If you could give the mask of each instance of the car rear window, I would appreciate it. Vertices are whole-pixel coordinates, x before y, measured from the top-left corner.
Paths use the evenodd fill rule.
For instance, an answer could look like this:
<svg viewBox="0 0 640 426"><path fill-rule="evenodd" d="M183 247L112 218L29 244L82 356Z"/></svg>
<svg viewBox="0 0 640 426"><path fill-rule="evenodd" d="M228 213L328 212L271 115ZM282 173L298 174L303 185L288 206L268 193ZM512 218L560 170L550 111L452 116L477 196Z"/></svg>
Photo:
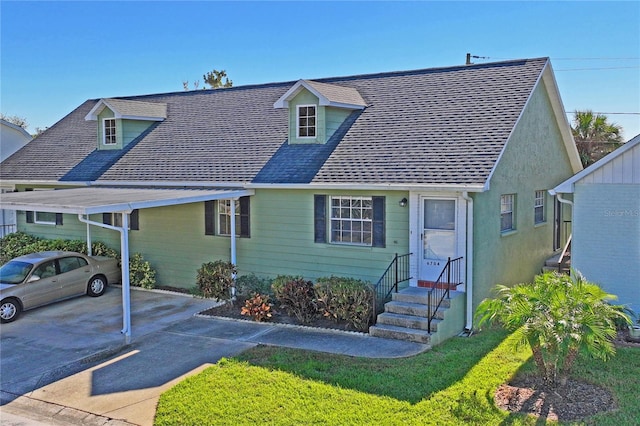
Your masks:
<svg viewBox="0 0 640 426"><path fill-rule="evenodd" d="M77 257L73 257L68 257L59 259L60 274L61 273L69 272L87 265L85 258Z"/></svg>

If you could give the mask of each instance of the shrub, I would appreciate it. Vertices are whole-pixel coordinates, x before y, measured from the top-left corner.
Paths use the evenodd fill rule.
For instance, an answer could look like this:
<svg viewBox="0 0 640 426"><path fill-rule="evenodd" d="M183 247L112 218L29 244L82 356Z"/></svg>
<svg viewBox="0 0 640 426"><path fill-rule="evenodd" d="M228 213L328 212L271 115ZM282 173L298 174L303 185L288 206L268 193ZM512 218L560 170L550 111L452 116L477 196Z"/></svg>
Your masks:
<svg viewBox="0 0 640 426"><path fill-rule="evenodd" d="M608 294L599 287L580 276L574 277L550 272L535 277L533 283L519 284L512 287L496 286L498 297L494 299L485 299L479 306L476 314L479 326L486 322L496 322L514 333L518 346L528 345L531 349L538 372L546 387L553 388L565 385L574 363L580 353L604 360L615 354L615 347L612 341L616 335L616 321L631 322L621 306L610 305L609 301L615 299L614 295Z"/></svg>
<svg viewBox="0 0 640 426"><path fill-rule="evenodd" d="M323 316L338 322L344 321L351 326L360 331L366 331L373 316L373 307L374 289L369 283L358 279L337 277L327 277L319 278L315 286L315 290L318 306L322 312Z"/></svg>
<svg viewBox="0 0 640 426"><path fill-rule="evenodd" d="M155 288L156 280L155 278L156 272L151 266L149 262L144 260L143 256L139 253L135 253L129 262L129 271L130 283L131 285L149 289Z"/></svg>
<svg viewBox="0 0 640 426"><path fill-rule="evenodd" d="M38 241L38 238L22 232L15 232L17 233L8 234L0 240L0 263L3 264L16 257L26 254L25 249L28 246Z"/></svg>
<svg viewBox="0 0 640 426"><path fill-rule="evenodd" d="M101 242L92 242L92 256L104 256L114 258L119 258L120 254L115 250L107 246Z"/></svg>
<svg viewBox="0 0 640 426"><path fill-rule="evenodd" d="M17 232L8 235L0 239L0 263L3 264L14 258L25 254L43 251L71 251L88 254L86 241L57 239L52 240L39 238L22 232ZM115 258L120 257L117 251L108 247L102 242L92 242L92 256L105 256Z"/></svg>
<svg viewBox="0 0 640 426"><path fill-rule="evenodd" d="M241 315L247 315L252 317L254 321L262 322L268 320L273 316L271 311L272 305L269 300L269 296L257 293L252 297L247 299L244 306L241 310Z"/></svg>
<svg viewBox="0 0 640 426"><path fill-rule="evenodd" d="M220 300L226 300L231 298L230 290L234 283L234 277L237 272L236 266L227 261L219 260L218 261L205 263L198 269L196 283L199 291L204 297L213 298Z"/></svg>
<svg viewBox="0 0 640 426"><path fill-rule="evenodd" d="M317 315L317 310L315 300L315 293L312 281L307 281L302 278L298 277L285 281L284 277L279 277L274 280L273 287L276 297L281 307L287 311L289 315L295 316L301 323L306 324L310 323L313 318Z"/></svg>
<svg viewBox="0 0 640 426"><path fill-rule="evenodd" d="M289 275L279 275L274 279L272 281L271 286L272 292L276 298L276 299L280 299L280 295L282 294L282 290L285 285L286 284L291 281L299 280L303 280L303 277L299 276Z"/></svg>
<svg viewBox="0 0 640 426"><path fill-rule="evenodd" d="M236 279L236 287L239 296L249 297L255 294L273 295L271 288L272 280L268 278L261 278L252 273L250 274L241 276Z"/></svg>

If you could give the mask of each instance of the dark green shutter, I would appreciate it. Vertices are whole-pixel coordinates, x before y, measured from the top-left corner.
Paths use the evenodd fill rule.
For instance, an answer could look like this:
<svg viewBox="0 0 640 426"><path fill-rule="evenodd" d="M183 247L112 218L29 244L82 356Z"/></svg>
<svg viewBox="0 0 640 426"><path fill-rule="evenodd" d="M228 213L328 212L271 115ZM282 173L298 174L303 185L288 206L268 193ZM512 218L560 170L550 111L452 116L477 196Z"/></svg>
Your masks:
<svg viewBox="0 0 640 426"><path fill-rule="evenodd" d="M244 237L249 238L250 236L250 196L239 197L240 221L240 237Z"/></svg>
<svg viewBox="0 0 640 426"><path fill-rule="evenodd" d="M385 236L385 197L375 196L372 197L373 209L373 236L372 247L386 247Z"/></svg>
<svg viewBox="0 0 640 426"><path fill-rule="evenodd" d="M34 223L34 212L32 211L26 211L26 222L29 223ZM33 191L33 188L25 188L25 191Z"/></svg>
<svg viewBox="0 0 640 426"><path fill-rule="evenodd" d="M204 201L205 219L205 235L215 235L215 225L214 227L215 221L215 201Z"/></svg>
<svg viewBox="0 0 640 426"><path fill-rule="evenodd" d="M314 243L326 243L327 240L326 237L327 232L326 227L326 195L314 195Z"/></svg>
<svg viewBox="0 0 640 426"><path fill-rule="evenodd" d="M136 209L131 212L129 219L129 226L130 230L139 230L139 211L140 210Z"/></svg>

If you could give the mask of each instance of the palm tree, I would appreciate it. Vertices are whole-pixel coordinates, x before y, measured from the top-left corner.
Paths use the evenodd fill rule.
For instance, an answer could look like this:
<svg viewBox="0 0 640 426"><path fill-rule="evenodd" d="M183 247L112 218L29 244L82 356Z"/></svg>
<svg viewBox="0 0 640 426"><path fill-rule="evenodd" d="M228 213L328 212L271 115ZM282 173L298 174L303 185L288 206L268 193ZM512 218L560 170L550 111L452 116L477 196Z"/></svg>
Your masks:
<svg viewBox="0 0 640 426"><path fill-rule="evenodd" d="M584 167L593 163L601 158L621 145L623 141L621 133L622 129L618 124L610 123L605 115L595 113L589 110L584 111L575 111L572 129L573 136Z"/></svg>
<svg viewBox="0 0 640 426"><path fill-rule="evenodd" d="M551 388L565 385L578 354L582 352L592 357L606 360L615 353L615 347L612 342L616 335L616 319L630 324L630 320L623 307L609 304L616 296L608 294L595 284L590 283L580 276L576 278L553 272L549 272L535 277L534 283L520 284L513 287L496 286L498 297L494 299L486 299L479 305L476 315L480 324L497 322L516 336L517 346L529 345L532 351L535 364L545 386Z"/></svg>

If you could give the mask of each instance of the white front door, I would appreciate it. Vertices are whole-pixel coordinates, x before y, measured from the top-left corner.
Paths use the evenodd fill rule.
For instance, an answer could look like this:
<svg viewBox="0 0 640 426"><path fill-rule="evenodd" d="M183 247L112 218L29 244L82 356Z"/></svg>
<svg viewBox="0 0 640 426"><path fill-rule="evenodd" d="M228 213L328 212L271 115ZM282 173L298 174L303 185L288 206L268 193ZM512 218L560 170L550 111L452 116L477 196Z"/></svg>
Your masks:
<svg viewBox="0 0 640 426"><path fill-rule="evenodd" d="M457 199L452 199L422 197L421 202L421 228L422 243L420 259L420 280L435 281L445 266L449 257L455 258L457 250Z"/></svg>

